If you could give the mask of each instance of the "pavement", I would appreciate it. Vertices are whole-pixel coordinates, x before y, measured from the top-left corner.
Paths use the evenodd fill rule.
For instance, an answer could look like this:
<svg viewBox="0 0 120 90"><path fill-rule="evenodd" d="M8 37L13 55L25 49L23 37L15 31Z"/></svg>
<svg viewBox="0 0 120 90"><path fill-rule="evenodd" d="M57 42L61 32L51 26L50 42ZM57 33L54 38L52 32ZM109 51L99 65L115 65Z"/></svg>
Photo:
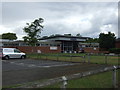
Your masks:
<svg viewBox="0 0 120 90"><path fill-rule="evenodd" d="M52 61L46 60L42 60L26 59L12 59L8 60L2 60L2 85L3 87L19 84L28 83L26 82L31 82L35 81L40 80L48 79L62 76L67 75L78 73L91 70L102 68L106 67L106 65L93 64L84 63L80 63L64 62Z"/></svg>

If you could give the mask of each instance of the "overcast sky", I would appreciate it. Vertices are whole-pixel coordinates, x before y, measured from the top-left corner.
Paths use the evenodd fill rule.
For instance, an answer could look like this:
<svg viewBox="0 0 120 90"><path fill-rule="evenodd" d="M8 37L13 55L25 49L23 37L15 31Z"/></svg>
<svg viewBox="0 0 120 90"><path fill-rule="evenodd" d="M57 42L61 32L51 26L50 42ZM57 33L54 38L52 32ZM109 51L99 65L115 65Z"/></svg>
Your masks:
<svg viewBox="0 0 120 90"><path fill-rule="evenodd" d="M75 2L77 3L69 2L44 2L46 3L38 2L3 2L2 5L2 24L0 24L0 34L9 32L13 33L17 33L16 34L19 40L23 38L22 37L26 35L23 31L23 29L26 25L26 23L28 23L32 22L36 19L40 18L40 17L44 19L44 28L42 32L41 31L41 36L49 36L52 34L63 34L70 33L73 35L77 35L75 34L79 33L84 37L98 37L100 32L108 33L106 32L110 31L116 34L117 38L118 36L118 3L116 2Z"/></svg>

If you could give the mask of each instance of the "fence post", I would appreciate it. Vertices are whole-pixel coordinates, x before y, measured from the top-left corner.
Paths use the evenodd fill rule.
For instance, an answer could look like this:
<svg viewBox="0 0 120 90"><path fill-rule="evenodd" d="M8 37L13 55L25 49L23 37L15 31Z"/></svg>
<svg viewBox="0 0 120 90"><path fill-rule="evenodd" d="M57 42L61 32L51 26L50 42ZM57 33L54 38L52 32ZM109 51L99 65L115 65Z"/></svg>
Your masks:
<svg viewBox="0 0 120 90"><path fill-rule="evenodd" d="M85 54L83 57L83 63L85 63Z"/></svg>
<svg viewBox="0 0 120 90"><path fill-rule="evenodd" d="M40 54L40 60L41 58L41 52Z"/></svg>
<svg viewBox="0 0 120 90"><path fill-rule="evenodd" d="M108 60L107 59L107 55L105 55L105 64L109 63L107 62Z"/></svg>
<svg viewBox="0 0 120 90"><path fill-rule="evenodd" d="M72 61L72 55L70 55L71 59Z"/></svg>
<svg viewBox="0 0 120 90"><path fill-rule="evenodd" d="M88 54L88 63L90 63L90 54Z"/></svg>
<svg viewBox="0 0 120 90"><path fill-rule="evenodd" d="M117 88L116 81L116 66L112 66L114 67L113 72L112 80L113 88Z"/></svg>
<svg viewBox="0 0 120 90"><path fill-rule="evenodd" d="M39 59L39 53L37 53L37 59Z"/></svg>
<svg viewBox="0 0 120 90"><path fill-rule="evenodd" d="M63 83L61 87L63 90L66 90L67 80L68 79L64 76L62 76Z"/></svg>
<svg viewBox="0 0 120 90"><path fill-rule="evenodd" d="M57 60L59 60L59 55L57 53Z"/></svg>
<svg viewBox="0 0 120 90"><path fill-rule="evenodd" d="M47 53L46 55L46 61L47 59Z"/></svg>

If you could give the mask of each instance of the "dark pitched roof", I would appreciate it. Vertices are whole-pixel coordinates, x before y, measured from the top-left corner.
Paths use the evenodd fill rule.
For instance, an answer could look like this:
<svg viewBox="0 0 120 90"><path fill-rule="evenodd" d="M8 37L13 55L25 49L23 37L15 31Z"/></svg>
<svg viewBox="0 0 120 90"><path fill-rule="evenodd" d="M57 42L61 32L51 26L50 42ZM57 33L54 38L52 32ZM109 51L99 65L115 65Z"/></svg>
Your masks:
<svg viewBox="0 0 120 90"><path fill-rule="evenodd" d="M38 39L41 40L50 39L60 37L68 38L72 38L85 39L89 39L91 37L83 37L75 36L71 36L67 35L69 36L65 35L54 35L56 36L45 37Z"/></svg>

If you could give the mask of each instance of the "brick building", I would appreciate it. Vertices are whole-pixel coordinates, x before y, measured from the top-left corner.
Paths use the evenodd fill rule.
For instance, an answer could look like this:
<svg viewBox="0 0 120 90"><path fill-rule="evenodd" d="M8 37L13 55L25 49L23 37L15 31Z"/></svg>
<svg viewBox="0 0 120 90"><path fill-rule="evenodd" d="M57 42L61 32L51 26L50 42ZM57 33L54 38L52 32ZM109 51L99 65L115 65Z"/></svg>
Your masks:
<svg viewBox="0 0 120 90"><path fill-rule="evenodd" d="M116 48L120 48L120 39L119 37L116 41L115 46Z"/></svg>
<svg viewBox="0 0 120 90"><path fill-rule="evenodd" d="M59 42L59 45L61 49L62 54L63 53L75 53L79 52L80 48L79 50L80 46L79 48L80 45L79 44L84 42L85 41L89 39L89 37L85 37L71 36L59 35L57 35L55 36L43 38L40 39L40 41L45 41L49 42L47 41L52 42Z"/></svg>
<svg viewBox="0 0 120 90"><path fill-rule="evenodd" d="M22 41L16 41L6 40L2 40L1 46L6 47L14 47L19 49L24 52L29 53L79 53L83 51L85 52L94 53L99 53L99 44L97 43L84 43L85 41L89 39L89 37L84 37L72 36L56 35L58 36L45 37L40 39L38 43L37 42L36 46L30 46L26 43Z"/></svg>

